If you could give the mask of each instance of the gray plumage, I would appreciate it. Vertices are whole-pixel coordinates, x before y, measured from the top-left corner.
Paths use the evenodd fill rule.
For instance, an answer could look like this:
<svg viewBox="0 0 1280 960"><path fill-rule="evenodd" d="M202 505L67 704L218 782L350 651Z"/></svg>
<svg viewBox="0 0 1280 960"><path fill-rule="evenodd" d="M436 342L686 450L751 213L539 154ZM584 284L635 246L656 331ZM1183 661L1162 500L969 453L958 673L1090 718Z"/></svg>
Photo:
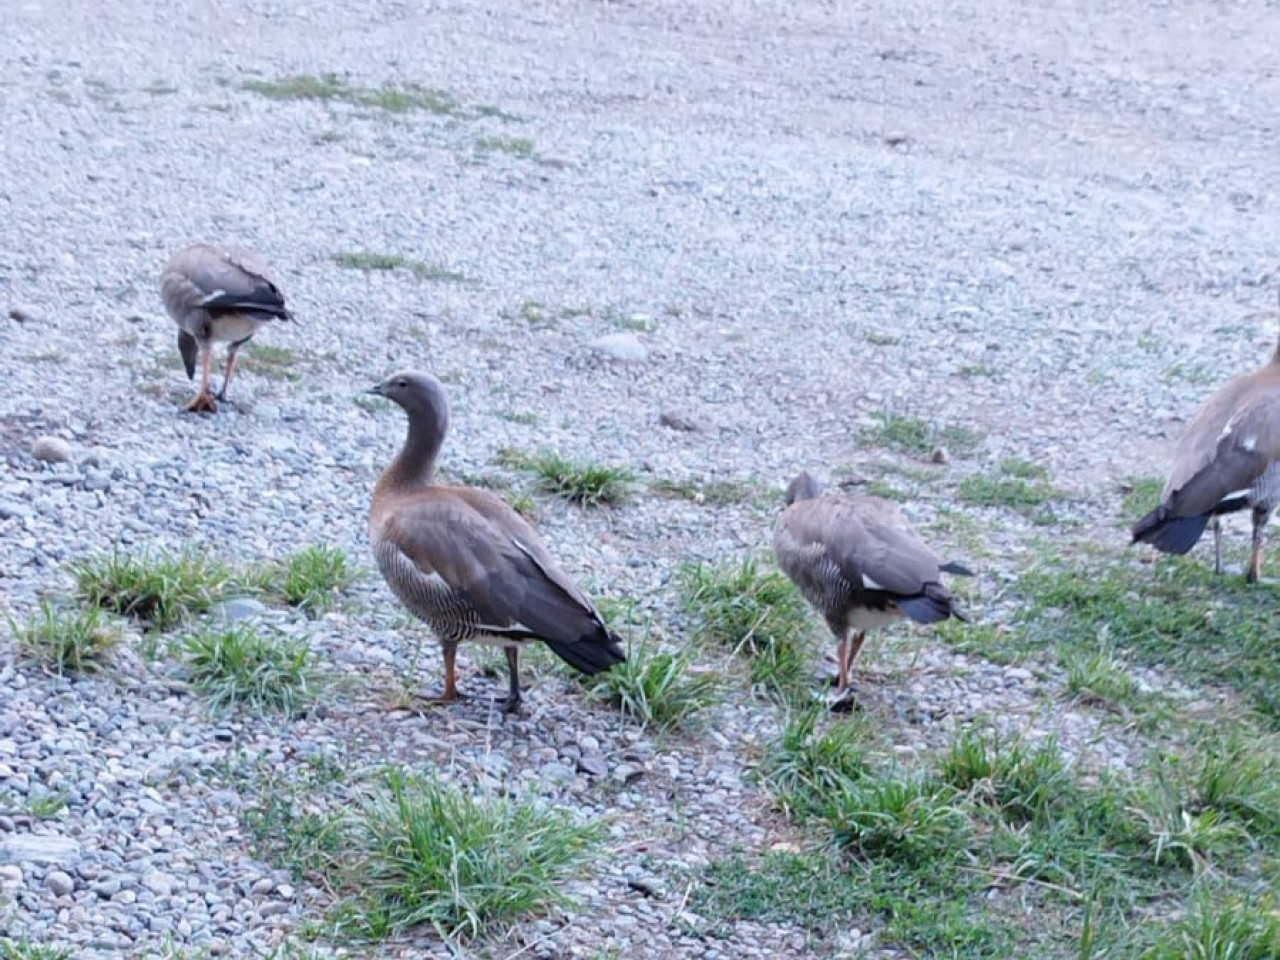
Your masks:
<svg viewBox="0 0 1280 960"><path fill-rule="evenodd" d="M193 411L215 411L219 400L224 400L234 372L238 350L268 321L292 319L281 292L268 277L266 265L252 251L195 243L172 256L162 273L160 291L166 310L179 327L178 344L189 379L193 379L198 361L203 360L199 390L186 409ZM229 343L223 387L215 397L210 391L212 372L213 346L217 342Z"/></svg>
<svg viewBox="0 0 1280 960"><path fill-rule="evenodd" d="M520 700L517 647L539 639L573 667L589 675L600 672L625 659L619 638L607 629L593 603L557 565L530 524L500 498L487 490L438 484L434 475L436 460L448 429L448 403L442 384L429 374L406 372L391 376L371 391L400 405L409 417L408 435L403 448L383 473L375 489L369 520L371 546L380 571L397 599L431 627L443 645L446 673L443 700L457 699L454 661L460 642L492 643L505 647L511 672L507 707L514 710Z"/></svg>
<svg viewBox="0 0 1280 960"><path fill-rule="evenodd" d="M1228 382L1205 400L1179 440L1160 505L1137 522L1132 531L1132 542L1147 542L1163 552L1185 554L1196 544L1210 522L1214 528L1215 572L1222 573L1220 515L1248 508L1252 521L1252 552L1246 579L1253 583L1260 577L1265 526L1280 500L1280 343L1268 363L1256 371Z"/></svg>
<svg viewBox="0 0 1280 960"><path fill-rule="evenodd" d="M818 482L807 473L800 473L788 486L785 508L776 525L773 545L776 561L809 603L821 614L838 642L838 667L837 706L847 705L849 672L865 640L865 632L904 616L925 624L961 616L948 589L941 582L942 571L968 575L967 569L955 563L945 564L923 542L895 504L871 495L837 494L823 495Z"/></svg>

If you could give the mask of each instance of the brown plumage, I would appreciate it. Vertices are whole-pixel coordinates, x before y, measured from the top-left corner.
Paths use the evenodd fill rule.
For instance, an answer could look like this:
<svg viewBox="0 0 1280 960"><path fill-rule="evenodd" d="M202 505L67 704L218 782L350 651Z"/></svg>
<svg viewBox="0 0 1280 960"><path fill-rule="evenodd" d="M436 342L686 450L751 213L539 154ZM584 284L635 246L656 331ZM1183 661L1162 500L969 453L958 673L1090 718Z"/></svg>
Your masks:
<svg viewBox="0 0 1280 960"><path fill-rule="evenodd" d="M291 318L280 291L268 277L265 265L252 251L202 244L196 244L183 249L170 259L161 276L161 296L166 309L179 327L178 345L189 379L194 378L197 361L202 358L202 372L199 390L185 408L190 411L212 412L217 410L217 400L224 400L234 371L238 350L268 321ZM213 345L216 341L229 343L224 383L216 398L209 390L212 373Z"/></svg>
<svg viewBox="0 0 1280 960"><path fill-rule="evenodd" d="M371 544L380 571L394 594L413 614L428 623L443 645L445 685L440 701L458 700L455 667L457 644L468 641L503 645L511 673L506 709L515 710L521 699L518 669L518 647L539 639L570 665L589 675L604 671L625 659L619 637L608 630L591 601L555 563L534 529L518 513L493 493L482 489L438 484L434 476L436 461L448 429L448 402L441 382L427 373L401 372L390 377L370 391L400 405L408 416L408 435L404 446L382 475L375 489L369 522Z"/></svg>
<svg viewBox="0 0 1280 960"><path fill-rule="evenodd" d="M1222 573L1220 515L1249 508L1252 519L1252 552L1246 579L1254 583L1260 578L1265 525L1280 499L1280 342L1268 363L1258 370L1228 382L1204 402L1180 438L1159 506L1136 523L1132 531L1132 542L1147 542L1163 552L1185 554L1197 543L1210 521L1214 526L1215 572Z"/></svg>
<svg viewBox="0 0 1280 960"><path fill-rule="evenodd" d="M962 618L948 589L941 582L941 572L969 575L969 571L957 563L944 564L921 539L895 504L872 495L840 494L823 495L817 480L804 471L788 484L785 507L776 525L773 545L777 563L821 616L837 639L838 680L833 709L847 709L851 704L849 681L850 670L864 643L866 631L905 616L919 623L933 623L952 617Z"/></svg>

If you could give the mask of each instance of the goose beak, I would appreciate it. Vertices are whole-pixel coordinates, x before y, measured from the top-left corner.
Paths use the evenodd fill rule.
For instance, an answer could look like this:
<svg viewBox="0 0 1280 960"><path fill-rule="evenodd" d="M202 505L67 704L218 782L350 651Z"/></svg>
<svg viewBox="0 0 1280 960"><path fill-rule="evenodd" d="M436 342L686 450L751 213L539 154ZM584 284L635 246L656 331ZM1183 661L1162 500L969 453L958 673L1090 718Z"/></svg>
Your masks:
<svg viewBox="0 0 1280 960"><path fill-rule="evenodd" d="M379 383L365 391L366 394L379 396L383 396L383 384Z"/></svg>

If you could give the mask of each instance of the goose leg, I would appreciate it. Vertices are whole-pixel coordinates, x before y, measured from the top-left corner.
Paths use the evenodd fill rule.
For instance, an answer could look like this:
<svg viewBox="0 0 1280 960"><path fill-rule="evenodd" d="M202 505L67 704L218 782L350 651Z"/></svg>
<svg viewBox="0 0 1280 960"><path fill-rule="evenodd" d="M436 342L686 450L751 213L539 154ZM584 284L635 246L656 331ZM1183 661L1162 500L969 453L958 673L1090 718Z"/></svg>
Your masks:
<svg viewBox="0 0 1280 960"><path fill-rule="evenodd" d="M850 674L853 663L860 651L865 638L865 631L859 631L851 637L846 633L838 640L837 655L839 674L836 690L829 708L834 712L848 712L854 708L854 697L850 682Z"/></svg>
<svg viewBox="0 0 1280 960"><path fill-rule="evenodd" d="M453 703L459 701L462 697L457 687L456 678L456 659L458 647L457 643L443 642L442 647L442 654L444 666L444 689L441 694L420 696L419 699L426 703L437 704Z"/></svg>
<svg viewBox="0 0 1280 960"><path fill-rule="evenodd" d="M229 346L223 385L217 396L217 400L225 400L228 387L233 375L237 360L239 350L244 343L248 342L249 337L243 340L233 343Z"/></svg>
<svg viewBox="0 0 1280 960"><path fill-rule="evenodd" d="M1223 573L1222 558L1221 552L1222 548L1222 526L1220 517L1215 516L1212 521L1212 526L1214 538L1214 570L1215 574L1220 575Z"/></svg>
<svg viewBox="0 0 1280 960"><path fill-rule="evenodd" d="M522 699L520 687L518 667L519 649L514 646L508 646L504 648L509 670L509 693L504 702L504 713L514 713L518 711Z"/></svg>
<svg viewBox="0 0 1280 960"><path fill-rule="evenodd" d="M216 412L217 408L216 400L210 392L210 382L212 378L212 367L213 357L212 344L207 342L201 345L202 359L202 371L200 387L194 398L189 402L185 408L187 412Z"/></svg>
<svg viewBox="0 0 1280 960"><path fill-rule="evenodd" d="M1253 522L1252 537L1252 547L1250 564L1246 579L1247 583L1257 583L1261 577L1264 532L1269 515L1269 511L1255 507L1252 513Z"/></svg>

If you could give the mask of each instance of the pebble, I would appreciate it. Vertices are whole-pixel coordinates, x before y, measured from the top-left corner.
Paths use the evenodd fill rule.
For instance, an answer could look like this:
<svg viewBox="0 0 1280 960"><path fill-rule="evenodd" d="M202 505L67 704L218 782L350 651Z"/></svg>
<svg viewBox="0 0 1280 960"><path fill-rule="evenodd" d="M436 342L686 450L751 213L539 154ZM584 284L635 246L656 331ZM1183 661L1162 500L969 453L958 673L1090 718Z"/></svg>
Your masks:
<svg viewBox="0 0 1280 960"><path fill-rule="evenodd" d="M73 458L73 450L70 444L62 438L51 436L41 436L34 441L31 448L32 455L35 459L51 463L61 463L70 462Z"/></svg>
<svg viewBox="0 0 1280 960"><path fill-rule="evenodd" d="M26 835L12 836L0 842L0 863L16 863L29 862L67 865L75 862L81 854L81 845L73 839L52 835Z"/></svg>
<svg viewBox="0 0 1280 960"><path fill-rule="evenodd" d="M627 332L619 332L598 337L590 341L589 346L594 351L610 358L629 363L641 363L648 359L649 351L634 334Z"/></svg>
<svg viewBox="0 0 1280 960"><path fill-rule="evenodd" d="M236 597L217 603L210 610L210 616L216 621L229 625L242 621L260 617L267 613L268 609L262 602L250 597Z"/></svg>
<svg viewBox="0 0 1280 960"><path fill-rule="evenodd" d="M659 421L660 425L673 430L683 432L701 432L707 429L705 422L699 419L677 411L668 409L662 411L659 415Z"/></svg>
<svg viewBox="0 0 1280 960"><path fill-rule="evenodd" d="M582 756L577 761L578 770L594 777L604 777L608 772L608 765L604 758L599 756Z"/></svg>
<svg viewBox="0 0 1280 960"><path fill-rule="evenodd" d="M34 305L28 304L13 304L9 310L9 317L14 320L20 322L42 322L46 317L44 311Z"/></svg>
<svg viewBox="0 0 1280 960"><path fill-rule="evenodd" d="M60 870L53 870L46 875L45 885L54 896L59 897L70 895L75 889L74 880L66 873Z"/></svg>
<svg viewBox="0 0 1280 960"><path fill-rule="evenodd" d="M24 879L23 871L19 866L10 864L0 864L0 888L6 888L10 889L22 886Z"/></svg>

